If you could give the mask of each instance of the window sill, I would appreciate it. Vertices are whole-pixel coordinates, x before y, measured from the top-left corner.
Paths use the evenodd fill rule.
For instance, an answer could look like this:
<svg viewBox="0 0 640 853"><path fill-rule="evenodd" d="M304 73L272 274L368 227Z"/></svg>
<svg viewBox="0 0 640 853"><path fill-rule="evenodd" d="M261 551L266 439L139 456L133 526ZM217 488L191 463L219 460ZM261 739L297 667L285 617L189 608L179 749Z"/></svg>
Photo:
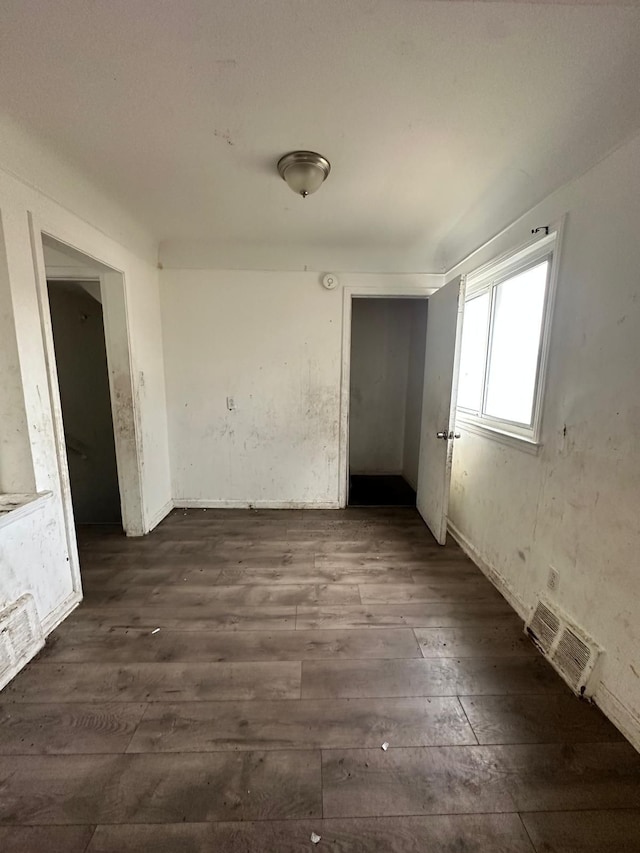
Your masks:
<svg viewBox="0 0 640 853"><path fill-rule="evenodd" d="M0 494L0 528L10 524L28 515L39 508L43 504L52 496L52 492L47 492L31 494Z"/></svg>
<svg viewBox="0 0 640 853"><path fill-rule="evenodd" d="M467 419L463 416L458 415L456 419L456 427L492 440L528 453L532 455L537 455L543 444L527 437L505 431Z"/></svg>

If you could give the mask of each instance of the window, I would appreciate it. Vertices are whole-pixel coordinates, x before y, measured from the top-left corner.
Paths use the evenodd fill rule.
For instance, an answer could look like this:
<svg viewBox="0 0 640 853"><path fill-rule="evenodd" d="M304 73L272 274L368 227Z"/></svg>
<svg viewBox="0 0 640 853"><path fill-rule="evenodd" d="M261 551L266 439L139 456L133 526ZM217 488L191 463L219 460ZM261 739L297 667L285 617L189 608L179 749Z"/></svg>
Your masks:
<svg viewBox="0 0 640 853"><path fill-rule="evenodd" d="M457 417L460 422L498 436L508 436L534 444L538 443L544 372L548 340L553 262L556 237L555 231L526 248L493 263L468 276L461 346Z"/></svg>

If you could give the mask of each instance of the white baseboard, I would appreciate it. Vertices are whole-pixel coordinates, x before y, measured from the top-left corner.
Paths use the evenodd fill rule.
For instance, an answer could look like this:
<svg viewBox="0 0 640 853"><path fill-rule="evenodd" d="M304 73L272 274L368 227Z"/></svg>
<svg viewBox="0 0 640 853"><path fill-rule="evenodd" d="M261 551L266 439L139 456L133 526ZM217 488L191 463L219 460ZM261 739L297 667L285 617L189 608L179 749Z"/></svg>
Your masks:
<svg viewBox="0 0 640 853"><path fill-rule="evenodd" d="M157 510L147 521L147 533L152 531L171 511L174 507L174 503L173 499L169 499L166 503Z"/></svg>
<svg viewBox="0 0 640 853"><path fill-rule="evenodd" d="M640 717L631 709L623 703L601 682L592 698L595 703L605 715L611 721L640 753Z"/></svg>
<svg viewBox="0 0 640 853"><path fill-rule="evenodd" d="M340 509L339 501L321 502L260 500L250 501L211 499L175 499L173 503L176 509L184 508L239 509Z"/></svg>
<svg viewBox="0 0 640 853"><path fill-rule="evenodd" d="M80 603L82 600L83 596L81 591L74 591L59 605L42 620L42 629L45 637L47 636L67 618Z"/></svg>
<svg viewBox="0 0 640 853"><path fill-rule="evenodd" d="M503 596L520 617L525 621L528 617L529 609L518 597L505 580L502 575L485 561L474 546L454 524L448 521L448 530L452 536L462 549L478 567Z"/></svg>

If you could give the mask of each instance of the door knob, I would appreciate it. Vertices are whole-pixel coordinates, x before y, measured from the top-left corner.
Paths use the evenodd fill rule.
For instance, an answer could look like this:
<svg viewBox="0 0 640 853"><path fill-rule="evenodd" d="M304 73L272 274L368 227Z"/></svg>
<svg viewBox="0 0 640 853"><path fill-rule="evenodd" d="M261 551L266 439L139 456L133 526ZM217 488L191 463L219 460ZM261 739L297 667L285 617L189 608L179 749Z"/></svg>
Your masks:
<svg viewBox="0 0 640 853"><path fill-rule="evenodd" d="M439 439L447 440L452 439L456 439L460 438L460 433L456 433L452 430L450 431L441 431L437 432L436 437Z"/></svg>

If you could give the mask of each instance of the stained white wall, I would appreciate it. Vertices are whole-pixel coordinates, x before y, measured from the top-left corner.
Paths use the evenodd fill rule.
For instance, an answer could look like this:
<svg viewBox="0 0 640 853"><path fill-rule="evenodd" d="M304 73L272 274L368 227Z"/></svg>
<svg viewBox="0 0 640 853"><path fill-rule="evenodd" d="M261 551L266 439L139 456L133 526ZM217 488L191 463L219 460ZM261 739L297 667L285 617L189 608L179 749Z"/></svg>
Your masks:
<svg viewBox="0 0 640 853"><path fill-rule="evenodd" d="M439 286L441 276L340 275L341 288L332 292L322 289L318 273L193 270L165 270L161 272L163 331L174 501L179 505L230 506L338 506L340 490L339 442L343 356L343 288L374 295L402 295L403 290ZM234 397L236 411L227 410L227 397Z"/></svg>
<svg viewBox="0 0 640 853"><path fill-rule="evenodd" d="M162 275L163 315L174 500L178 504L214 505L218 503L243 505L298 504L314 503L332 505L336 502L341 358L341 293L323 290L316 274L166 271ZM233 397L236 409L229 412L226 398Z"/></svg>
<svg viewBox="0 0 640 853"><path fill-rule="evenodd" d="M461 538L482 563L491 570L524 616L542 592L550 596L605 649L601 683L595 699L640 745L640 448L640 384L637 377L640 358L640 138L635 138L578 180L555 193L481 251L450 272L451 277L471 269L528 238L531 228L547 223L567 213L553 323L540 453L533 455L461 429L462 437L455 447L450 517ZM545 589L549 564L560 570L560 587L554 594Z"/></svg>
<svg viewBox="0 0 640 853"><path fill-rule="evenodd" d="M352 306L349 436L350 471L354 474L401 474L403 469L410 343L412 323L409 300L375 299L354 299Z"/></svg>
<svg viewBox="0 0 640 853"><path fill-rule="evenodd" d="M29 493L34 491L35 486L23 393L18 349L17 345L11 289L5 245L1 209L0 212L0 412L0 492L9 493Z"/></svg>
<svg viewBox="0 0 640 853"><path fill-rule="evenodd" d="M15 338L8 348L10 369L19 371L20 386L18 398L26 416L10 438L20 452L22 481L30 481L30 490L52 493L28 517L0 527L0 608L27 592L32 592L45 630L49 630L73 607L79 596L69 567L75 551L75 540L66 533L61 470L56 454L53 410L49 389L30 226L30 217L35 227L124 273L127 299L127 317L138 404L137 413L143 472L144 524L149 529L171 505L157 273L154 241L105 195L0 116L0 203L6 258L3 282L5 301L2 309L10 315Z"/></svg>

